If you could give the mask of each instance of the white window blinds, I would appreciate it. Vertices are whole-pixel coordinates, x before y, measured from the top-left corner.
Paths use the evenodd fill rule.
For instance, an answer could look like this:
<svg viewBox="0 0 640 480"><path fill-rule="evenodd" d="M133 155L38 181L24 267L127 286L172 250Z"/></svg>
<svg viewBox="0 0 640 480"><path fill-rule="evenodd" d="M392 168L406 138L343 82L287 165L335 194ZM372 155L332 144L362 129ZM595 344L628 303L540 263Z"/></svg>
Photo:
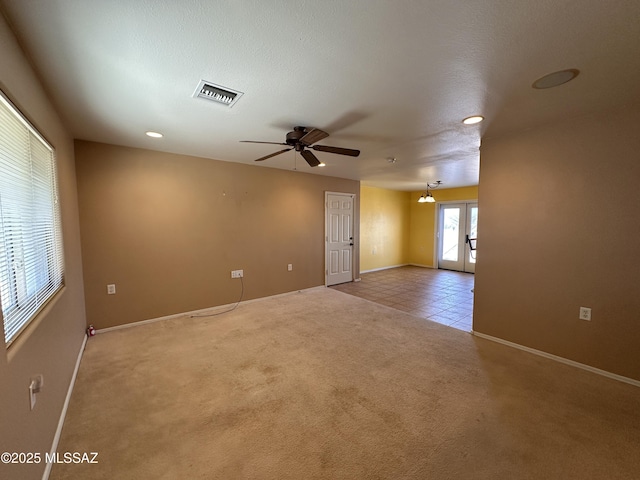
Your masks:
<svg viewBox="0 0 640 480"><path fill-rule="evenodd" d="M63 284L63 258L59 208L57 198L56 167L53 149L8 100L0 93L0 292L6 345L8 346Z"/></svg>

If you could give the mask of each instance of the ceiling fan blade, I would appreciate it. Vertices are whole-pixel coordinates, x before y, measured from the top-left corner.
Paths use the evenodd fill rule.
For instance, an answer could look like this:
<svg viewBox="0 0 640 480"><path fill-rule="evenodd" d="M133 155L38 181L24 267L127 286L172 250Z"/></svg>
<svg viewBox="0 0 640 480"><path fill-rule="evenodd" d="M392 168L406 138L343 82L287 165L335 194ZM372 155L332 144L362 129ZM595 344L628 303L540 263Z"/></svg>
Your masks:
<svg viewBox="0 0 640 480"><path fill-rule="evenodd" d="M305 145L305 146L309 146L316 142L321 140L329 136L328 133L316 128L312 128L310 131L300 138L299 142Z"/></svg>
<svg viewBox="0 0 640 480"><path fill-rule="evenodd" d="M360 152L359 150L343 148L330 146L318 145L309 147L315 150L330 153L351 156L355 157L359 156Z"/></svg>
<svg viewBox="0 0 640 480"><path fill-rule="evenodd" d="M262 161L270 158L283 153L287 152L291 150L291 148L287 148L289 149L284 149L282 150L268 155L257 159L254 161Z"/></svg>
<svg viewBox="0 0 640 480"><path fill-rule="evenodd" d="M277 142L272 142L254 141L239 141L242 143L249 143L264 144L283 145L287 145L289 144Z"/></svg>
<svg viewBox="0 0 640 480"><path fill-rule="evenodd" d="M317 158L312 152L307 150L304 150L300 153L311 167L315 167L319 165L321 163Z"/></svg>

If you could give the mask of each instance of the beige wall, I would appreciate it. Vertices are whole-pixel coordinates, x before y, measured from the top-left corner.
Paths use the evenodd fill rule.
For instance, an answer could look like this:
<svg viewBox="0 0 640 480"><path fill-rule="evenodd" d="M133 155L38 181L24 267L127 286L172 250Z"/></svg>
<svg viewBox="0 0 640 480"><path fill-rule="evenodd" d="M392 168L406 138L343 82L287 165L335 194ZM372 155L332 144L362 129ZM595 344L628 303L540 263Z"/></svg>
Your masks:
<svg viewBox="0 0 640 480"><path fill-rule="evenodd" d="M640 109L626 109L550 125L500 139L484 140L481 152L479 211L479 256L476 270L474 330L621 375L640 380L640 223L638 209L640 205L640 134ZM578 320L579 306L592 307L592 322Z"/></svg>
<svg viewBox="0 0 640 480"><path fill-rule="evenodd" d="M0 357L0 452L48 452L51 448L57 425L76 361L84 336L85 322L73 146L71 139L49 101L5 21L0 14L0 88L13 101L55 148L58 167L60 202L63 228L65 263L65 288L7 350L3 348ZM17 465L0 464L0 478L40 479L45 468L45 464ZM28 385L31 375L40 373L44 375L44 386L33 411L29 407Z"/></svg>
<svg viewBox="0 0 640 480"><path fill-rule="evenodd" d="M325 283L324 244L324 193L329 191L359 194L359 182L303 173L82 141L76 141L76 153L86 299L88 321L98 329L236 302L242 289L239 280L230 278L230 270L244 269L244 300L321 285ZM106 284L115 284L117 294L107 295ZM286 271L289 263L293 264L293 272Z"/></svg>
<svg viewBox="0 0 640 480"><path fill-rule="evenodd" d="M410 227L410 193L366 186L361 186L360 229L361 234L360 253L360 263L362 272L406 264L408 264L408 255Z"/></svg>

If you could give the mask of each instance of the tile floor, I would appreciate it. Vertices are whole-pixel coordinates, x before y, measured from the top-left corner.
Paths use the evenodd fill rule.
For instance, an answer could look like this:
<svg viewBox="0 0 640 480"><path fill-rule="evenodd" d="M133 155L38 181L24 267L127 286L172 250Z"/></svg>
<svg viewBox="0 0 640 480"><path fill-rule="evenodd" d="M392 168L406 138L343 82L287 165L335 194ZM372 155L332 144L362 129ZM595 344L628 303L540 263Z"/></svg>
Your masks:
<svg viewBox="0 0 640 480"><path fill-rule="evenodd" d="M329 287L340 291L401 310L417 316L468 332L472 331L472 322L474 275L472 274L412 266L405 266L361 274L361 281L342 284Z"/></svg>

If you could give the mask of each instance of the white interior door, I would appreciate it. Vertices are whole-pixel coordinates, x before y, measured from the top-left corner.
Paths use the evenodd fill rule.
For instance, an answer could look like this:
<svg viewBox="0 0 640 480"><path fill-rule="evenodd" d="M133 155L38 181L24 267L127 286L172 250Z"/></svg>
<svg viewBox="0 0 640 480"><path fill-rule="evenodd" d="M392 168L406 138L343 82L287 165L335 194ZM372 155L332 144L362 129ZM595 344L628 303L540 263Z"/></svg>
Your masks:
<svg viewBox="0 0 640 480"><path fill-rule="evenodd" d="M478 208L477 203L453 203L451 204L441 204L439 212L438 247L438 268L475 273L477 228Z"/></svg>
<svg viewBox="0 0 640 480"><path fill-rule="evenodd" d="M353 281L353 251L354 243L353 232L354 194L326 193L326 286Z"/></svg>

